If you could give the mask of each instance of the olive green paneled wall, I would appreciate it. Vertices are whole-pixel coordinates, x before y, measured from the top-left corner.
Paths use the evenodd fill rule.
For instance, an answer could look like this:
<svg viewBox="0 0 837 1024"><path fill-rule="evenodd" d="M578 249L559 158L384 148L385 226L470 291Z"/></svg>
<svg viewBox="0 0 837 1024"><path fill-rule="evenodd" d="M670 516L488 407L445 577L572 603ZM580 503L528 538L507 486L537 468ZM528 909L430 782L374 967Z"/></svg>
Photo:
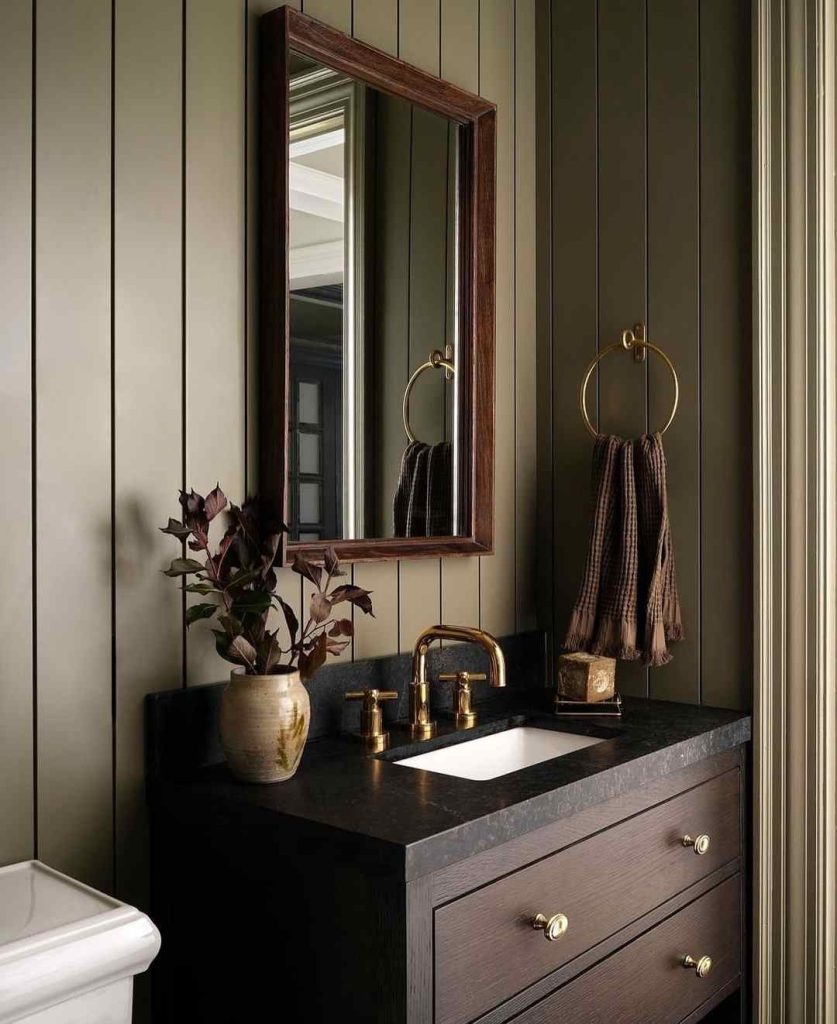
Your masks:
<svg viewBox="0 0 837 1024"><path fill-rule="evenodd" d="M6 552L0 684L0 864L37 854L57 867L142 905L146 902L146 830L143 803L142 697L149 691L222 680L226 672L201 626L185 636L178 591L159 571L173 550L156 528L175 510L178 487L211 488L217 480L237 500L254 481L255 423L250 396L255 394L256 74L257 21L276 0L4 0L0 15L0 225L2 264L0 279L0 466L7 490L0 512ZM356 641L344 656L358 658L407 650L420 629L438 619L476 623L500 635L534 623L535 415L534 260L535 0L304 0L305 12L498 102L497 550L493 558L359 564L353 578L375 592L376 618L359 621ZM306 598L298 578L286 571L280 584L285 597L298 607Z"/></svg>
<svg viewBox="0 0 837 1024"><path fill-rule="evenodd" d="M548 228L540 242L541 406L552 410L552 431L543 430L542 459L553 472L553 609L556 636L562 639L583 567L589 523L590 439L579 416L577 389L590 359L638 320L648 324L648 338L670 354L680 378L678 415L664 438L669 467L668 491L686 640L672 648L674 660L660 670L622 664L617 675L624 692L731 707L749 707L752 675L751 448L750 4L743 0L554 0L541 10L539 71L553 85L539 111L539 130L552 146L539 154ZM588 393L602 431L631 437L664 424L670 410L671 386L665 367L653 356L644 365L619 352L606 358Z"/></svg>

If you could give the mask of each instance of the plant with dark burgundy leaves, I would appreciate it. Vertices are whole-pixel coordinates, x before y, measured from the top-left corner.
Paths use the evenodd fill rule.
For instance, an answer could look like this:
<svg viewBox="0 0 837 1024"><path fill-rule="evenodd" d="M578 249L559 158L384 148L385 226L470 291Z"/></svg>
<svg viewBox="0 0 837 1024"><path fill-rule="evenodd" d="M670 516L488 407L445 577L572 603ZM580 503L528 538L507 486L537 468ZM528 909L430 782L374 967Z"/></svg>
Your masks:
<svg viewBox="0 0 837 1024"><path fill-rule="evenodd" d="M281 535L288 528L270 515L259 499L247 499L240 508L230 504L218 485L205 497L193 491L180 493L181 520L171 519L161 531L176 538L197 556L174 558L164 575L183 580L185 591L210 599L186 607L186 626L214 617L217 627L213 629L218 655L254 675L272 674L284 667L298 667L302 679L309 679L325 662L329 654L336 655L344 651L355 631L351 619L334 612L342 604L360 608L365 614L373 614L369 590L333 582L344 575L333 547L326 550L322 565L297 555L291 569L314 585L307 621L302 629L293 609L275 591L277 581L276 570L281 554ZM226 529L214 550L210 538L210 523L223 512L227 518ZM271 629L271 608L281 610L287 637L280 642L281 624Z"/></svg>

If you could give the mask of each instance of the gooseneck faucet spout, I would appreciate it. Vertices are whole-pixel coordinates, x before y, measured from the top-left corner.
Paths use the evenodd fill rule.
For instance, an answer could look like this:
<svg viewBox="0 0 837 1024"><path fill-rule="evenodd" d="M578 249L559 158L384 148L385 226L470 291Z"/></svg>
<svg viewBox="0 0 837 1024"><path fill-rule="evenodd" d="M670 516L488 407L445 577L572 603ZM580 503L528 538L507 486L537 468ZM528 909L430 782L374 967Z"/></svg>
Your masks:
<svg viewBox="0 0 837 1024"><path fill-rule="evenodd" d="M490 665L489 684L494 687L504 687L506 683L505 662L503 653L496 639L485 631L472 627L444 625L440 624L426 628L419 635L415 643L413 655L413 676L410 688L410 734L417 739L427 739L435 733L435 722L430 718L429 685L427 677L426 655L430 644L437 640L449 640L476 643L488 653Z"/></svg>

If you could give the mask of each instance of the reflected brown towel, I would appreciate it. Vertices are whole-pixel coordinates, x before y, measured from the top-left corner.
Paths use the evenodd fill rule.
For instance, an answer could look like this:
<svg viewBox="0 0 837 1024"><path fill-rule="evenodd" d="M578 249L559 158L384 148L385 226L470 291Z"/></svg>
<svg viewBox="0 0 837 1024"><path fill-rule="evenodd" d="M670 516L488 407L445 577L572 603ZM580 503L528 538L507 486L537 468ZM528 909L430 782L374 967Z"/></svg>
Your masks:
<svg viewBox="0 0 837 1024"><path fill-rule="evenodd" d="M624 660L642 659L648 665L665 665L671 658L665 643L682 639L681 617L675 575L667 501L665 458L659 433L630 441L599 434L594 444L593 471L595 510L583 581L572 614L564 645L570 651L583 650Z"/></svg>

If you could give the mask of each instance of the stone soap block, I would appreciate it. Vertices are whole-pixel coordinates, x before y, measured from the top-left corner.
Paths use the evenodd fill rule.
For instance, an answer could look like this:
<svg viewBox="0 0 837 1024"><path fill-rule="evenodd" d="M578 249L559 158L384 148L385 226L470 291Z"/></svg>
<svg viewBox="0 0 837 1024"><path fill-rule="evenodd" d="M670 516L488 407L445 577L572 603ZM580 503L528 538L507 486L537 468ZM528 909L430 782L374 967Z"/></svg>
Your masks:
<svg viewBox="0 0 837 1024"><path fill-rule="evenodd" d="M584 653L561 654L558 666L558 694L565 699L592 702L611 700L615 692L615 659Z"/></svg>

